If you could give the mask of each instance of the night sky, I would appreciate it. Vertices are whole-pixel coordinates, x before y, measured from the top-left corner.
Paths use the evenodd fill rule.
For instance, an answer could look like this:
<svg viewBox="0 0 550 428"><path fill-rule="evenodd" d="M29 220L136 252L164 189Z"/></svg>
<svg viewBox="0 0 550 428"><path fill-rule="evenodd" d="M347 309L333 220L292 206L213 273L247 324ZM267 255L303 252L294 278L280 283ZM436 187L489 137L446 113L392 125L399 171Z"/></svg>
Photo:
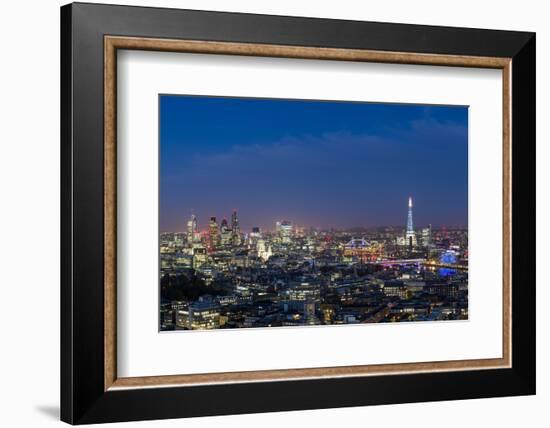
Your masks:
<svg viewBox="0 0 550 428"><path fill-rule="evenodd" d="M415 228L429 224L436 226L467 225L468 161L468 109L462 106L436 106L266 99L160 95L160 231L184 231L186 221L193 212L197 217L200 229L204 229L210 216L230 219L232 210L237 208L242 231L246 232L255 225L272 231L277 220L289 220L300 226L347 228L391 225L406 227L408 195L413 196Z"/></svg>

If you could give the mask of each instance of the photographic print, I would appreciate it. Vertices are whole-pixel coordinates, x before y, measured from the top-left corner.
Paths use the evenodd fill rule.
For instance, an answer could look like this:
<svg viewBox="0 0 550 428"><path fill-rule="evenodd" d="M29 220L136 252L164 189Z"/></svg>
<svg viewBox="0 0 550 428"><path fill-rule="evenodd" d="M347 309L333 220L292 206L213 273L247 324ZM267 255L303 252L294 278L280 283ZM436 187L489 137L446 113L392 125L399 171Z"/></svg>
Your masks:
<svg viewBox="0 0 550 428"><path fill-rule="evenodd" d="M159 95L159 207L159 280L160 306L159 327L160 331L314 326L423 321L468 320L468 107L458 106L174 95Z"/></svg>

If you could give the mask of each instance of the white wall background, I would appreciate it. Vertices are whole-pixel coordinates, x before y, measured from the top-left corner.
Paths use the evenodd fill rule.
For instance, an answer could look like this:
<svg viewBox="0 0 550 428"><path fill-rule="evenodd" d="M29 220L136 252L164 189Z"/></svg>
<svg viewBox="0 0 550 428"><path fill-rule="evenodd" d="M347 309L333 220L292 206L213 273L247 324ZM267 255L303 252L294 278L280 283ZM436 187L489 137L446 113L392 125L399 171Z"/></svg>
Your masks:
<svg viewBox="0 0 550 428"><path fill-rule="evenodd" d="M63 2L56 0L28 0L24 2L4 2L0 15L1 48L0 85L0 232L0 315L1 337L0 368L0 424L9 427L40 427L58 425L59 389L59 35L59 7ZM262 2L242 0L149 0L145 1L123 1L127 4L288 15L533 31L537 32L537 95L538 187L537 222L540 226L550 218L548 186L550 182L550 159L548 118L550 114L549 74L550 30L545 2L534 0L513 1L505 0L493 1L466 0L447 4L434 0L389 0L385 2L268 0ZM212 427L221 424L228 427L335 426L392 426L423 427L427 424L451 427L477 426L488 423L501 427L515 427L531 423L541 426L549 419L544 405L550 404L550 369L547 364L550 338L548 320L543 311L543 302L550 298L541 269L537 272L538 318L538 396L341 409L145 422L140 426L160 426ZM550 230L539 227L537 243L539 268L549 256Z"/></svg>

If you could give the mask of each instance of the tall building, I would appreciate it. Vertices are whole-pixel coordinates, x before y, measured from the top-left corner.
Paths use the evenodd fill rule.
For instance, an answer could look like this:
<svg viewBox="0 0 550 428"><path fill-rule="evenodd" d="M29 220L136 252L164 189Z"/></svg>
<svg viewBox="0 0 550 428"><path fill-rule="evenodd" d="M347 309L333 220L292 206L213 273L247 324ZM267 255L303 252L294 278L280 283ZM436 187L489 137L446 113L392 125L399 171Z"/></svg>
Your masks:
<svg viewBox="0 0 550 428"><path fill-rule="evenodd" d="M215 216L211 217L210 216L209 229L209 245L211 250L219 247L221 242L220 237L217 221Z"/></svg>
<svg viewBox="0 0 550 428"><path fill-rule="evenodd" d="M279 228L279 233L281 242L285 244L291 242L292 233L293 231L293 227L291 222L287 220L285 220L280 223Z"/></svg>
<svg viewBox="0 0 550 428"><path fill-rule="evenodd" d="M405 238L407 244L411 250L413 246L416 246L416 235L414 231L413 220L413 214L412 207L413 209L412 197L409 197L408 204L408 211L406 231Z"/></svg>
<svg viewBox="0 0 550 428"><path fill-rule="evenodd" d="M231 244L233 239L232 232L231 228L229 227L228 222L226 218L224 218L221 223L221 244L225 246Z"/></svg>
<svg viewBox="0 0 550 428"><path fill-rule="evenodd" d="M198 233L198 229L197 220L195 215L191 215L191 218L188 220L187 225L187 240L188 244L192 244L192 243L197 241Z"/></svg>
<svg viewBox="0 0 550 428"><path fill-rule="evenodd" d="M232 241L233 245L238 246L241 244L241 237L239 223L236 210L234 210L232 214L231 224L232 236Z"/></svg>
<svg viewBox="0 0 550 428"><path fill-rule="evenodd" d="M422 230L422 245L425 247L429 247L431 244L431 234L432 230L431 229L431 225L427 225L429 226L423 229Z"/></svg>

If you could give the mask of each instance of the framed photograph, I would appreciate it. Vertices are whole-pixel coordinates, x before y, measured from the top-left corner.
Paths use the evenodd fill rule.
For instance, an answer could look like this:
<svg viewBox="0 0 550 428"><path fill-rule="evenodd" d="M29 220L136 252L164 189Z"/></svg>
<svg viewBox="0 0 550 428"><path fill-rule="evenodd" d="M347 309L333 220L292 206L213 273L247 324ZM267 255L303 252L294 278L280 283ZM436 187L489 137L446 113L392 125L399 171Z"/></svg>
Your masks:
<svg viewBox="0 0 550 428"><path fill-rule="evenodd" d="M61 373L61 420L77 424L535 394L535 37L533 33L75 3L61 8L61 190L62 194Z"/></svg>

